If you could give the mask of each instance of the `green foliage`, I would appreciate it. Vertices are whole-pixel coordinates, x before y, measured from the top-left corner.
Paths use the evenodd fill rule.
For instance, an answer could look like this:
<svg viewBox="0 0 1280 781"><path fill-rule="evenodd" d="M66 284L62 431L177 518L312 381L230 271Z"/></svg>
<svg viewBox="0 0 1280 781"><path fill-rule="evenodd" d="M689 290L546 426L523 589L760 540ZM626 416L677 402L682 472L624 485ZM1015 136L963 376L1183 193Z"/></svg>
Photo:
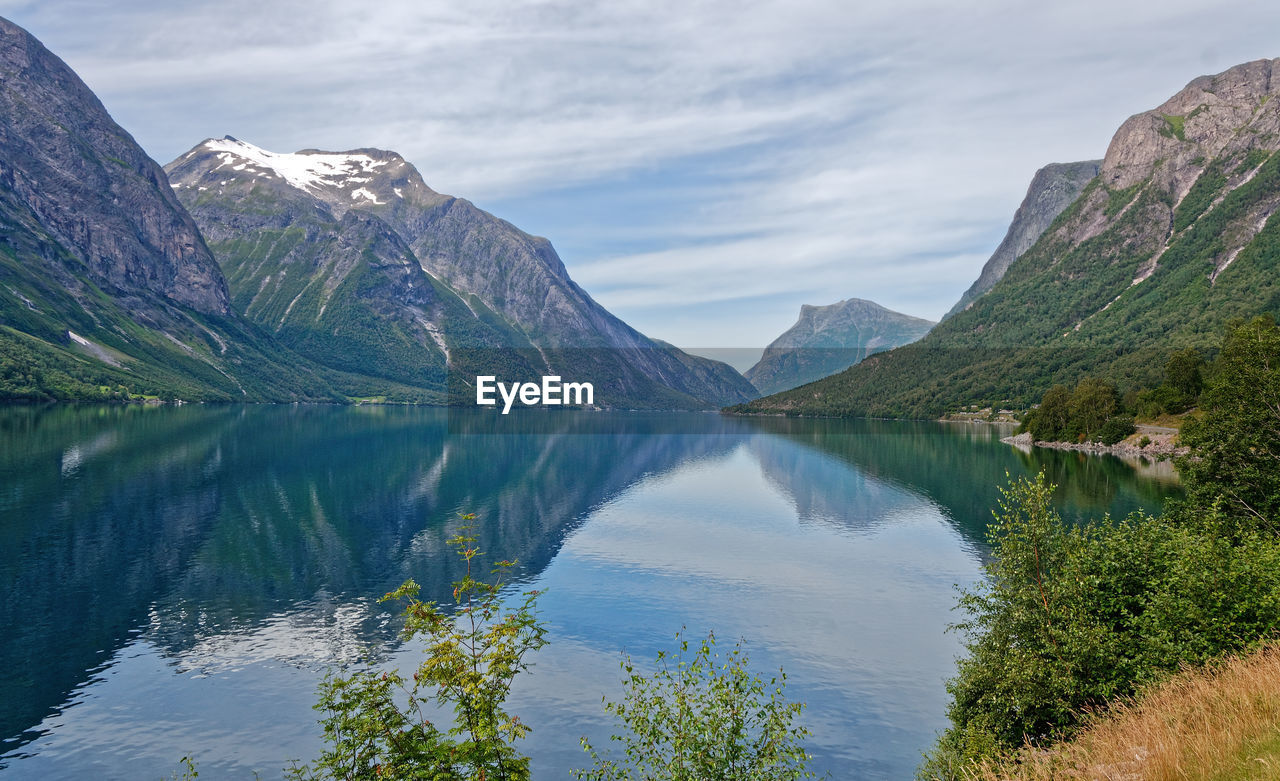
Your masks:
<svg viewBox="0 0 1280 781"><path fill-rule="evenodd" d="M1268 159L1272 153L1262 149L1254 148L1249 151L1245 158L1234 171L1234 175L1243 175L1256 168Z"/></svg>
<svg viewBox="0 0 1280 781"><path fill-rule="evenodd" d="M1087 376L1079 382L1068 403L1068 411L1070 418L1068 433L1083 441L1092 441L1099 430L1117 410L1120 400L1115 386L1105 380Z"/></svg>
<svg viewBox="0 0 1280 781"><path fill-rule="evenodd" d="M1187 481L1189 501L1201 509L1219 508L1243 528L1255 528L1275 532L1280 531L1280 330L1272 319L1259 317L1250 322L1236 324L1229 330L1202 400L1203 418L1188 422L1181 433L1181 441L1192 448L1194 457L1179 465Z"/></svg>
<svg viewBox="0 0 1280 781"><path fill-rule="evenodd" d="M177 771L170 776L171 781L193 781L200 776L193 757L189 755L181 758L181 776Z"/></svg>
<svg viewBox="0 0 1280 781"><path fill-rule="evenodd" d="M1114 445L1137 431L1132 417L1116 416L1108 419L1095 433L1095 440L1105 445Z"/></svg>
<svg viewBox="0 0 1280 781"><path fill-rule="evenodd" d="M1165 373L1166 379L1165 384L1184 398L1188 406L1192 406L1203 389L1203 371L1206 363L1200 351L1194 348L1188 348L1172 354L1166 364Z"/></svg>
<svg viewBox="0 0 1280 781"><path fill-rule="evenodd" d="M921 768L922 778L955 778L967 764L1019 746L1069 737L1089 709L1098 709L1179 668L1243 648L1280 630L1280 543L1271 535L1243 534L1234 539L1216 532L1218 518L1205 518L1196 526L1140 514L1081 525L1066 524L1052 508L1052 487L1042 476L1014 482L1006 491L988 536L993 549L985 585L964 593L959 604L968 617L955 627L966 634L967 654L947 688L953 698L948 714L952 724Z"/></svg>
<svg viewBox="0 0 1280 781"><path fill-rule="evenodd" d="M1070 419L1069 405L1071 397L1071 391L1063 385L1055 385L1046 392L1038 408L1029 415L1024 422L1024 428L1032 433L1036 441L1060 441L1066 438Z"/></svg>
<svg viewBox="0 0 1280 781"><path fill-rule="evenodd" d="M1046 392L1038 407L1027 416L1021 430L1029 431L1036 441L1102 441L1106 444L1113 444L1133 431L1133 420L1115 417L1120 404L1120 397L1115 387L1105 380L1087 377L1079 382L1074 391L1069 391L1065 386L1055 385ZM1127 426L1127 430L1112 441L1105 441Z"/></svg>
<svg viewBox="0 0 1280 781"><path fill-rule="evenodd" d="M1136 183L1126 188L1115 190L1108 189L1108 200L1103 212L1109 217L1113 217L1126 207L1134 198L1140 189L1147 184L1146 180Z"/></svg>
<svg viewBox="0 0 1280 781"><path fill-rule="evenodd" d="M1156 388L1146 389L1136 392L1133 404L1126 407L1136 415L1147 418L1153 418L1166 413L1171 414L1179 414L1186 411L1193 404L1186 396L1167 384L1162 384Z"/></svg>
<svg viewBox="0 0 1280 781"><path fill-rule="evenodd" d="M1160 134L1166 137L1176 138L1181 141L1186 141L1185 130L1186 117L1181 115L1162 115L1165 123L1159 130Z"/></svg>
<svg viewBox="0 0 1280 781"><path fill-rule="evenodd" d="M1200 175L1174 211L1173 229L1175 233L1180 232L1186 228L1202 215L1227 182L1227 177L1221 160L1214 160Z"/></svg>
<svg viewBox="0 0 1280 781"><path fill-rule="evenodd" d="M514 563L507 561L497 563L494 582L478 581L471 572L479 552L473 545L475 538L460 536L449 541L467 563L466 575L453 586L456 609L450 613L435 603L419 601L417 584L410 580L382 600L405 599L403 638L425 640L425 657L409 681L397 672L360 671L350 676L330 675L321 686L317 709L326 713L322 721L327 746L315 766L294 767L291 776L297 779L431 779L435 781L520 781L529 777L528 759L517 752L513 743L527 734L529 727L503 709L515 675L529 668L525 656L545 644L545 629L535 616L536 592L528 592L517 607L504 609L501 603L502 573ZM443 731L428 719L426 706L430 703L453 706L454 725Z"/></svg>
<svg viewBox="0 0 1280 781"><path fill-rule="evenodd" d="M630 657L624 654L621 666L627 677L624 701L605 704L625 732L611 738L624 746L623 758L615 759L600 755L584 737L582 743L594 762L592 769L574 771L576 778L592 781L778 781L814 777L806 768L808 757L800 744L809 731L792 723L804 707L798 703L787 703L784 697L785 675L781 670L767 681L747 670L748 659L739 642L723 657L717 649L714 634L710 634L691 651L688 640L678 635L679 651L671 656L660 652L656 669L650 676L637 671Z"/></svg>

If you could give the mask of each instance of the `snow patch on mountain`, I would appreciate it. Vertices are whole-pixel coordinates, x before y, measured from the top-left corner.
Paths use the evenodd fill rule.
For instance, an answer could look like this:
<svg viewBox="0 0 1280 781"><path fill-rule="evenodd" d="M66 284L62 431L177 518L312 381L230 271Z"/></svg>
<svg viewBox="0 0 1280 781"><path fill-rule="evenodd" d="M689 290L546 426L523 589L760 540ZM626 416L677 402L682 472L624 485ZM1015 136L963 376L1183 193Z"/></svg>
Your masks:
<svg viewBox="0 0 1280 781"><path fill-rule="evenodd" d="M377 169L387 165L388 161L357 153L275 153L228 136L221 139L212 139L204 143L205 148L217 154L220 163L215 170L227 167L235 171L249 170L257 175L267 172L253 169L265 169L276 174L293 186L305 191L330 187L345 188L349 185L370 182ZM365 198L378 204L377 198L367 188L359 188L352 193L352 199Z"/></svg>

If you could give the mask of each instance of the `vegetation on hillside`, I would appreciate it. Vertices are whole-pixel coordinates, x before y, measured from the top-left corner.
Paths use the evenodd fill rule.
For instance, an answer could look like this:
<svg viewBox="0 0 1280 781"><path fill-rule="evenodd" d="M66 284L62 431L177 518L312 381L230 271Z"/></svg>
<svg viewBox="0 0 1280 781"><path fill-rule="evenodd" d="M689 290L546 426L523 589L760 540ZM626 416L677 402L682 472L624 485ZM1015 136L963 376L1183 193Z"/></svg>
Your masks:
<svg viewBox="0 0 1280 781"><path fill-rule="evenodd" d="M988 536L993 551L984 585L963 595L960 606L966 617L957 627L965 635L967 652L949 686L951 724L921 768L921 778L956 779L1029 744L1042 747L1072 736L1085 724L1085 714L1130 697L1188 664L1200 665L1280 636L1280 410L1280 329L1267 318L1232 326L1200 398L1204 416L1187 431L1194 454L1182 463L1188 498L1168 505L1158 518L1140 512L1123 519L1105 518L1085 524L1068 524L1053 510L1045 478L1017 481L1008 489Z"/></svg>
<svg viewBox="0 0 1280 781"><path fill-rule="evenodd" d="M1174 196L1152 181L1117 196L1096 179L988 293L937 327L920 342L870 357L847 371L792 390L730 408L735 413L932 418L974 404L1029 409L1054 384L1073 384L1086 374L1110 382L1123 393L1161 384L1160 370L1174 353L1191 348L1208 351L1227 322L1264 313L1280 316L1280 220L1264 208L1280 196L1280 156L1257 148L1226 154L1208 163L1188 194L1174 209Z"/></svg>
<svg viewBox="0 0 1280 781"><path fill-rule="evenodd" d="M1098 442L1112 446L1135 432L1135 418L1152 418L1183 413L1197 404L1203 387L1203 374L1206 367L1202 354L1193 347L1173 353L1166 364L1164 381L1158 387L1147 389L1132 389L1122 397L1112 383L1096 377L1084 377L1073 390L1063 385L1054 385L1042 397L1038 406L1026 414L1018 433L1029 432L1036 441L1055 442Z"/></svg>

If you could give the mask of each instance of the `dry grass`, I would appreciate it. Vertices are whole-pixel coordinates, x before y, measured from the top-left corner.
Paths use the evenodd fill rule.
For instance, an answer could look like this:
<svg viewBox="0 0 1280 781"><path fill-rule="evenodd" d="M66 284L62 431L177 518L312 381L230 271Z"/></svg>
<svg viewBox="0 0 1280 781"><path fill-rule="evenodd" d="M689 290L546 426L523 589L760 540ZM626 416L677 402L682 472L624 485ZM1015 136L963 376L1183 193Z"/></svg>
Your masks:
<svg viewBox="0 0 1280 781"><path fill-rule="evenodd" d="M1130 703L1114 708L1074 740L1046 750L1029 748L997 767L985 767L967 774L972 781L1060 781L1084 779L1106 781L1232 781L1280 779L1280 644L1272 644L1250 655L1230 660L1213 669L1186 671Z"/></svg>

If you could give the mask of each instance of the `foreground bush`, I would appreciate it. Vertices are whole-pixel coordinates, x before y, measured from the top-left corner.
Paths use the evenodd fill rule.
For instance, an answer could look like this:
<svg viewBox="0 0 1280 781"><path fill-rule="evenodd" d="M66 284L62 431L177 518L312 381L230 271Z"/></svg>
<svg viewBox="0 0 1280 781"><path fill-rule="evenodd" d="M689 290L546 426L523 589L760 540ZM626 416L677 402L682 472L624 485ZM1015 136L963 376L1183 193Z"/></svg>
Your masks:
<svg viewBox="0 0 1280 781"><path fill-rule="evenodd" d="M433 781L524 781L529 778L529 759L515 750L514 742L527 734L529 727L503 709L515 676L529 666L524 657L544 644L545 627L533 615L537 592L528 592L517 607L505 610L500 603L501 576L490 582L476 580L471 571L478 554L473 538L461 536L449 540L468 564L465 576L453 586L456 611L448 612L435 603L418 601L418 585L410 580L382 600L405 599L403 638L425 640L426 655L409 681L397 672L362 671L349 676L330 675L320 687L320 702L326 747L314 766L295 767L290 775L296 779L429 779ZM453 726L441 731L428 717L432 703L451 706L455 717ZM504 561L497 564L495 575L513 565Z"/></svg>
<svg viewBox="0 0 1280 781"><path fill-rule="evenodd" d="M491 583L472 576L473 562L480 556L472 537L449 540L466 562L466 575L453 585L454 610L418 600L418 586L411 580L382 599L405 599L403 638L425 640L424 657L409 681L397 672L360 671L348 676L330 675L321 686L319 703L326 747L315 764L293 767L288 775L295 780L528 781L530 759L516 751L515 742L528 734L530 727L503 709L515 676L530 667L525 655L545 645L546 628L535 616L536 591L527 592L515 607L503 607L501 574L514 563L499 561ZM639 673L624 655L627 691L623 702L606 704L624 730L612 739L626 745L625 759L615 760L597 755L584 738L582 743L595 762L593 769L576 771L579 779L663 779L669 781L786 781L813 776L805 769L809 758L799 743L809 731L793 723L804 706L784 701L785 676L781 671L767 682L750 672L740 644L721 657L711 634L690 654L688 642L681 640L677 654L659 656L659 668L650 677ZM429 719L433 704L453 706L454 723L443 730ZM194 765L187 763L188 777L195 777Z"/></svg>
<svg viewBox="0 0 1280 781"><path fill-rule="evenodd" d="M988 536L992 547L986 583L963 595L959 605L968 617L956 627L966 635L967 654L947 688L953 698L948 714L952 723L920 771L924 778L957 778L975 762L990 759L1029 743L1039 745L1072 735L1088 710L1100 709L1177 670L1181 664L1199 664L1274 636L1280 628L1280 541L1258 532L1219 533L1224 524L1207 521L1196 527L1138 513L1120 521L1109 519L1082 525L1067 525L1052 508L1052 487L1041 477L1016 481L1006 492Z"/></svg>
<svg viewBox="0 0 1280 781"><path fill-rule="evenodd" d="M793 723L804 706L784 700L785 675L781 670L767 682L747 669L748 660L739 642L722 657L712 633L691 651L688 641L678 637L679 650L675 655L659 654L656 671L648 675L638 672L630 657L624 655L621 665L626 675L626 694L622 702L607 703L606 709L614 714L622 730L611 738L625 748L619 758L598 754L585 737L581 742L594 761L592 769L575 771L576 778L591 781L781 781L814 777L805 769L809 758L800 743L809 731Z"/></svg>

